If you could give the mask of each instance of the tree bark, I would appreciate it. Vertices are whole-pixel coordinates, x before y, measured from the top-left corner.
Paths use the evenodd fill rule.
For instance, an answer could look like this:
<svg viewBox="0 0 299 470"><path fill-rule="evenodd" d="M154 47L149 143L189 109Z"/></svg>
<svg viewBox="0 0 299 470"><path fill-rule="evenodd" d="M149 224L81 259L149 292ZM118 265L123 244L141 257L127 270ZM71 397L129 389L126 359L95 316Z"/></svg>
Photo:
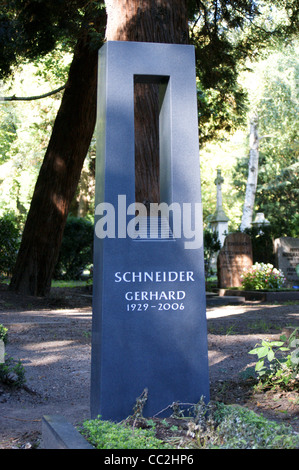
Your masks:
<svg viewBox="0 0 299 470"><path fill-rule="evenodd" d="M141 2L137 0L106 0L107 22L106 36L108 40L171 43L188 43L188 25L186 0L145 0ZM155 202L160 203L159 178L159 121L158 84L135 84L134 100L135 114L135 200L142 203Z"/></svg>
<svg viewBox="0 0 299 470"><path fill-rule="evenodd" d="M248 176L246 188L245 198L241 223L240 230L243 231L247 228L251 228L254 207L256 190L257 186L258 173L259 157L259 146L258 123L258 118L255 114L251 119L250 124L250 150L248 172Z"/></svg>
<svg viewBox="0 0 299 470"><path fill-rule="evenodd" d="M91 48L88 32L86 25L82 27L82 34L76 45L67 83L60 107L53 128L51 137L37 181L23 233L21 244L10 285L11 290L35 296L43 296L49 293L54 269L58 256L70 204L77 188L83 163L87 153L94 130L96 118L97 62L98 50ZM106 16L103 14L103 18L99 18L99 27L105 28Z"/></svg>

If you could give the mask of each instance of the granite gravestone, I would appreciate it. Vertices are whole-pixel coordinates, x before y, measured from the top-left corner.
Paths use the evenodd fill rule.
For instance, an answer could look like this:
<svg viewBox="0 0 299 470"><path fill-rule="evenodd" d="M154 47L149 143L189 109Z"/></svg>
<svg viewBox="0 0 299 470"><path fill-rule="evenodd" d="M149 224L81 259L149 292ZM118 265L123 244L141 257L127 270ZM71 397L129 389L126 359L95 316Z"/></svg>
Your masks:
<svg viewBox="0 0 299 470"><path fill-rule="evenodd" d="M250 236L241 232L237 232L228 235L225 240L224 245L219 252L217 260L217 266L218 284L219 288L241 287L241 275L245 269L249 269L253 263L252 245Z"/></svg>
<svg viewBox="0 0 299 470"><path fill-rule="evenodd" d="M282 237L274 240L274 249L276 257L276 264L278 268L283 272L286 278L286 282L288 286L299 285L299 273L298 269L299 263L299 239L290 237Z"/></svg>
<svg viewBox="0 0 299 470"><path fill-rule="evenodd" d="M91 417L101 415L103 419L121 420L131 414L137 398L147 389L149 394L143 411L143 416L152 416L176 402L197 403L202 396L209 402L208 359L200 184L195 61L193 46L112 41L105 44L99 53L95 231L94 254L93 307L91 385ZM134 82L160 83L159 147L160 151L160 196L166 212L154 210L149 218L135 201L134 122ZM136 217L136 208L142 215Z"/></svg>

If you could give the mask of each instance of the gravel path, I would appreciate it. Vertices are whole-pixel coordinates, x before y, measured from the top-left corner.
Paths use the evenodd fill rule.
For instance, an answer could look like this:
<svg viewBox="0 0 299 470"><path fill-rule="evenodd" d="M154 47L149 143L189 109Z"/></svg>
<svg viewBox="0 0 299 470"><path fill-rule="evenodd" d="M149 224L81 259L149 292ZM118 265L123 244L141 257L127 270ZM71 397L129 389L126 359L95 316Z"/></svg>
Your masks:
<svg viewBox="0 0 299 470"><path fill-rule="evenodd" d="M62 297L48 300L17 297L3 290L0 294L0 323L8 328L8 343L6 349L7 356L21 360L25 369L26 389L15 390L0 384L0 449L13 448L30 448L38 446L41 435L41 420L43 415L52 414L63 414L71 423L76 424L89 418L89 399L91 336L91 297L81 292L77 296L72 292L67 291ZM254 409L258 409L257 402L265 405L263 412L270 408L262 397L252 398L239 385L241 372L254 363L254 357L247 352L265 337L277 339L286 326L299 326L299 305L267 305L256 302L237 306L226 306L207 309L211 394L213 399L225 399L225 392L231 402L244 403ZM277 418L286 417L296 427L299 421L298 398L292 396L281 398L284 415ZM59 298L64 308L53 308L54 303L59 304ZM73 307L80 304L78 308Z"/></svg>

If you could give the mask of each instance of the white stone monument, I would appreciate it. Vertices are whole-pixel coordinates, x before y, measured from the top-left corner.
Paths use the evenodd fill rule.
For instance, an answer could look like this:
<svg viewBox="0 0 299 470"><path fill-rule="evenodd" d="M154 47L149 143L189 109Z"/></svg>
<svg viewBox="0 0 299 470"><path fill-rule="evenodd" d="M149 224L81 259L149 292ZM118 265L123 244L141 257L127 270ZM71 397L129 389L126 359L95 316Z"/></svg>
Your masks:
<svg viewBox="0 0 299 470"><path fill-rule="evenodd" d="M0 364L5 362L5 345L3 340L1 338L0 340Z"/></svg>
<svg viewBox="0 0 299 470"><path fill-rule="evenodd" d="M228 232L228 225L229 219L226 215L223 209L222 204L222 192L221 185L223 184L224 180L221 174L221 169L217 169L217 177L214 181L217 189L216 211L215 212L210 219L210 223L212 231L217 232L219 240L222 247L225 239Z"/></svg>
<svg viewBox="0 0 299 470"><path fill-rule="evenodd" d="M265 217L264 213L260 212L259 211L256 215L255 219L252 223L252 225L258 227L262 227L264 225L269 225L270 223Z"/></svg>

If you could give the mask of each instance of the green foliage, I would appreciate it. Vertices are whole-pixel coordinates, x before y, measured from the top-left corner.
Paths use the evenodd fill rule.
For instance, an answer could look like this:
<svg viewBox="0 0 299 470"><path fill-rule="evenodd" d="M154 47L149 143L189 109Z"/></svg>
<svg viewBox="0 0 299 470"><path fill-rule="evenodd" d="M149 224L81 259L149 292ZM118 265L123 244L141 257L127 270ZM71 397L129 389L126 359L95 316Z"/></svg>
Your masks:
<svg viewBox="0 0 299 470"><path fill-rule="evenodd" d="M0 364L0 382L11 387L20 388L24 385L26 381L25 372L24 366L22 365L21 360L16 360L11 357L5 357L5 362ZM0 325L0 339L2 339L5 345L7 344L8 338L8 329L1 324Z"/></svg>
<svg viewBox="0 0 299 470"><path fill-rule="evenodd" d="M66 82L70 66L70 58L72 55L72 49L68 47L65 43L59 42L53 51L51 51L45 55L34 60L33 63L35 70L34 75L39 78L44 82L48 84L51 83L51 87L60 86Z"/></svg>
<svg viewBox="0 0 299 470"><path fill-rule="evenodd" d="M83 428L81 431L92 445L98 449L162 449L169 448L169 446L156 438L154 428L145 429L135 428L125 423L116 423L109 421L103 421L99 416L98 419L87 421L83 423Z"/></svg>
<svg viewBox="0 0 299 470"><path fill-rule="evenodd" d="M8 102L1 102L0 109L0 215L10 211L14 212L18 218L25 219L29 207L38 173L49 141L52 126L59 107L62 94L58 93L49 97L40 100ZM24 64L14 71L13 77L1 84L1 95L31 96L40 95L49 91L64 83L67 78L69 65L71 60L71 54L63 50L61 45L38 61Z"/></svg>
<svg viewBox="0 0 299 470"><path fill-rule="evenodd" d="M9 156L8 155L11 146L17 137L17 132L18 120L14 111L13 105L6 104L8 106L0 106L0 162L3 163L8 160Z"/></svg>
<svg viewBox="0 0 299 470"><path fill-rule="evenodd" d="M24 3L23 0L13 0L9 2L1 2L0 31L0 45L3 52L0 56L0 78L6 77L13 71L12 67L27 59L32 60L45 55L56 47L57 42L62 41L67 45L73 45L77 37L82 19L82 11L79 10L80 2L60 0L56 1L54 5L50 0L37 1L33 0Z"/></svg>
<svg viewBox="0 0 299 470"><path fill-rule="evenodd" d="M281 336L280 341L269 341L263 340L260 346L258 345L252 350L248 354L257 355L258 360L255 367L255 370L258 376L262 387L273 387L278 386L284 389L290 390L299 387L298 379L299 369L299 339L297 338L298 328L293 331L288 340L285 335ZM289 352L288 356L285 352Z"/></svg>
<svg viewBox="0 0 299 470"><path fill-rule="evenodd" d="M89 282L89 280L53 280L51 284L52 287L59 288L78 288L87 286Z"/></svg>
<svg viewBox="0 0 299 470"><path fill-rule="evenodd" d="M296 0L289 0L287 6L268 0L257 3L250 0L228 0L222 1L206 0L196 1L188 1L188 15L190 27L190 42L195 45L198 68L199 87L198 94L200 122L200 141L204 142L220 135L224 131L233 131L244 119L244 112L246 105L246 92L238 80L239 70L245 67L245 58L254 57L269 44L280 38L291 37L296 33L296 13L298 9ZM3 49L0 65L0 78L7 77L12 70L12 66L23 61L41 59L61 43L65 49L73 48L81 30L88 31L90 48L98 48L104 37L104 30L100 31L96 28L97 20L102 13L105 2L88 2L59 0L54 3L49 0L38 1L29 0L25 3L21 0L13 0L3 4L0 20L0 45Z"/></svg>
<svg viewBox="0 0 299 470"><path fill-rule="evenodd" d="M229 219L229 231L234 231L238 229L242 213L243 202L238 189L234 187L233 174L232 170L235 166L239 158L244 152L245 140L244 131L240 130L233 134L223 134L222 139L206 143L201 147L200 152L201 187L202 193L203 215L204 224L208 226L211 215L215 213L216 207L216 186L214 182L217 175L217 169L221 169L221 174L224 180L222 187L222 198L223 208L225 213Z"/></svg>
<svg viewBox="0 0 299 470"><path fill-rule="evenodd" d="M16 221L13 215L7 214L0 219L0 276L7 275L11 274L12 269L13 269L19 247L20 241L20 235L18 227L17 229Z"/></svg>
<svg viewBox="0 0 299 470"><path fill-rule="evenodd" d="M223 139L226 133L231 133L235 131L246 123L246 117L247 101L246 90L241 89L236 83L237 75L231 85L231 89L223 88L221 82L217 84L216 88L205 88L199 81L198 86L198 91L199 131L199 141L201 145L216 139ZM218 68L221 69L221 63Z"/></svg>
<svg viewBox="0 0 299 470"><path fill-rule="evenodd" d="M11 357L7 357L9 358L5 358L5 362L0 364L0 382L9 386L17 388L21 388L26 381L25 374L25 370L20 360L16 361Z"/></svg>
<svg viewBox="0 0 299 470"><path fill-rule="evenodd" d="M290 427L269 420L243 407L235 405L225 405L220 402L214 415L217 426L216 431L217 439L211 448L230 449L296 449L299 445L299 438L298 434L294 433Z"/></svg>
<svg viewBox="0 0 299 470"><path fill-rule="evenodd" d="M287 448L289 449L298 448L299 444L299 438L298 434L294 433L291 427L281 425L267 419L244 407L236 405L228 405L218 402L211 402L204 407L206 408L201 407L200 415L190 419L188 426L189 430L187 434L192 438L184 441L185 447L189 448L212 449L276 449Z"/></svg>
<svg viewBox="0 0 299 470"><path fill-rule="evenodd" d="M191 406L188 411L190 415L186 416L182 410L174 416L179 424L171 427L166 418L159 420L143 419L143 425L150 428L144 429L137 428L135 420L131 424L126 420L120 423L113 423L109 421L102 421L100 418L85 422L80 430L90 443L98 449L171 449L286 449L294 449L299 447L299 435L293 432L292 428L269 420L254 412L238 405L227 405L217 402L205 404L200 402ZM162 430L163 442L155 437L155 431Z"/></svg>
<svg viewBox="0 0 299 470"><path fill-rule="evenodd" d="M244 230L251 238L252 247L253 255L253 261L254 263L258 262L274 264L275 260L275 256L273 250L273 241L277 234L276 229L271 225L263 225L262 227L258 226L253 226Z"/></svg>
<svg viewBox="0 0 299 470"><path fill-rule="evenodd" d="M54 275L54 279L75 280L80 278L85 268L92 264L93 260L93 224L87 219L70 216L67 221L65 228L59 256Z"/></svg>
<svg viewBox="0 0 299 470"><path fill-rule="evenodd" d="M283 37L295 35L298 24L294 19L299 4L294 1L288 2L288 9L282 3L265 1L255 2L244 0L216 2L212 0L203 0L199 2L189 2L190 18L194 17L194 24L191 23L191 41L195 46L198 66L199 90L198 94L199 108L199 125L200 143L223 136L223 131L232 132L245 123L248 106L247 91L243 84L238 78L240 71L247 69L246 59L256 60L264 51L266 47L277 45Z"/></svg>
<svg viewBox="0 0 299 470"><path fill-rule="evenodd" d="M3 326L5 325L1 324L0 325L0 339L5 343L3 344L7 344L8 334L8 329Z"/></svg>
<svg viewBox="0 0 299 470"><path fill-rule="evenodd" d="M264 59L250 65L250 70L242 74L240 78L248 92L250 111L256 113L259 117L258 129L259 135L259 165L258 182L255 200L255 211L264 213L266 218L270 221L274 238L282 236L298 236L299 232L298 215L299 172L298 162L299 154L298 137L299 125L297 116L299 109L298 80L299 67L298 62L298 39L291 44L285 44L275 50L268 51ZM240 157L235 167L234 184L238 190L240 196L244 197L247 179L249 147L244 157Z"/></svg>
<svg viewBox="0 0 299 470"><path fill-rule="evenodd" d="M221 246L218 236L217 232L208 229L204 229L204 251L205 257L209 257L216 252L220 250Z"/></svg>
<svg viewBox="0 0 299 470"><path fill-rule="evenodd" d="M246 269L241 276L242 288L245 290L278 290L283 288L285 282L285 278L283 273L279 270L275 268L272 264L256 263L249 269Z"/></svg>
<svg viewBox="0 0 299 470"><path fill-rule="evenodd" d="M282 169L276 177L266 183L265 183L258 188L256 197L257 199L257 205L263 209L271 223L272 230L275 237L286 236L299 237L299 217L298 210L299 188L299 163L297 162L287 167ZM276 216L281 213L280 217ZM295 156L298 158L299 154Z"/></svg>
<svg viewBox="0 0 299 470"><path fill-rule="evenodd" d="M208 229L204 229L204 255L205 269L205 273L206 279L210 274L211 276L211 270L210 268L212 257L215 253L220 250L221 246L218 236L217 232L212 231Z"/></svg>

